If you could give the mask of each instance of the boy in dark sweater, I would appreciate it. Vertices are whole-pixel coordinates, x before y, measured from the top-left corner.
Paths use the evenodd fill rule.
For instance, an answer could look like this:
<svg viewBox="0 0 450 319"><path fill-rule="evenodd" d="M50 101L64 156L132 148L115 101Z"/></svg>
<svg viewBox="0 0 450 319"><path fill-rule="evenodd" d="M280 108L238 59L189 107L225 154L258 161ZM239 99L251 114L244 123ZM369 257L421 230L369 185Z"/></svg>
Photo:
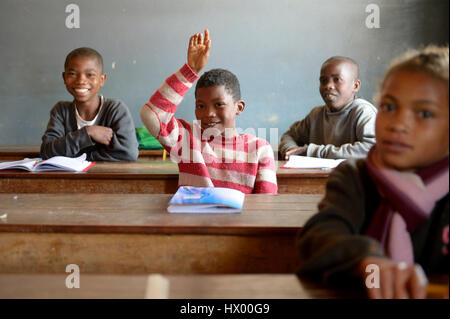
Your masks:
<svg viewBox="0 0 450 319"><path fill-rule="evenodd" d="M135 161L138 156L138 147L133 120L127 107L121 100L108 99L98 94L99 89L103 86L106 80L106 75L103 71L103 59L98 52L90 48L78 48L69 53L65 62L65 70L62 75L67 90L74 98L73 102L63 101L59 102L53 107L47 128L42 138L41 151L41 156L45 159L55 156L77 157L83 153L87 153L87 160L94 161Z"/></svg>

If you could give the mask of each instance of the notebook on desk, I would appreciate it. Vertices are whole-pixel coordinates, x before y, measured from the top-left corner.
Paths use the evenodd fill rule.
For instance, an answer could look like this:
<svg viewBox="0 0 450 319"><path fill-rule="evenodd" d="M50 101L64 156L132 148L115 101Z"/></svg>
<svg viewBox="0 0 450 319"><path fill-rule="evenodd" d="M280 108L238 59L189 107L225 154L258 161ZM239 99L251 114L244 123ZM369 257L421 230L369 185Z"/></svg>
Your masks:
<svg viewBox="0 0 450 319"><path fill-rule="evenodd" d="M54 171L66 171L79 172L86 171L96 163L94 162L86 161L86 154L82 154L81 156L74 158L67 157L61 156L56 156L43 161L41 158L26 158L22 160L16 161L12 161L4 162L0 163L0 170L7 170L15 169L26 170L31 172Z"/></svg>
<svg viewBox="0 0 450 319"><path fill-rule="evenodd" d="M182 186L177 191L170 201L169 200L168 212L173 213L238 213L242 211L245 195L245 194L235 189L215 187L202 187Z"/></svg>

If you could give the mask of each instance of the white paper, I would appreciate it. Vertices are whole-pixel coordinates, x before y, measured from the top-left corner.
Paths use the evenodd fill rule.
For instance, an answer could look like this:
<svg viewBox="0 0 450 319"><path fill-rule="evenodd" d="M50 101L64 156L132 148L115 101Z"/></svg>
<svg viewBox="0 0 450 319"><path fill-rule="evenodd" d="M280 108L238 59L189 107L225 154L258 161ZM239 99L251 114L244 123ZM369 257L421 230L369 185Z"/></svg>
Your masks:
<svg viewBox="0 0 450 319"><path fill-rule="evenodd" d="M346 159L326 159L313 157L309 157L296 155L290 155L288 162L281 168L330 168L328 169L334 168L344 161Z"/></svg>

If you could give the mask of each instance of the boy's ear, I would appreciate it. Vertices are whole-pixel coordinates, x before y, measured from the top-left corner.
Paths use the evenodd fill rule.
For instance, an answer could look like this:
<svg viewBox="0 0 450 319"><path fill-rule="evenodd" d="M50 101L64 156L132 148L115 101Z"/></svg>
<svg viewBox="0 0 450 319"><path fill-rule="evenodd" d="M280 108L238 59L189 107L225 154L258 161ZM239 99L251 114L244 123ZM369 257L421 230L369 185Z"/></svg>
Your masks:
<svg viewBox="0 0 450 319"><path fill-rule="evenodd" d="M361 84L361 83L360 79L358 79L354 81L354 85L353 92L355 93L359 91Z"/></svg>
<svg viewBox="0 0 450 319"><path fill-rule="evenodd" d="M62 72L62 77L65 84L65 72Z"/></svg>
<svg viewBox="0 0 450 319"><path fill-rule="evenodd" d="M100 79L100 86L103 87L106 81L107 75L106 77L106 73L102 73L104 74L101 74Z"/></svg>
<svg viewBox="0 0 450 319"><path fill-rule="evenodd" d="M237 107L236 114L237 115L239 115L244 111L245 107L245 102L242 100L237 100L239 101L235 102Z"/></svg>

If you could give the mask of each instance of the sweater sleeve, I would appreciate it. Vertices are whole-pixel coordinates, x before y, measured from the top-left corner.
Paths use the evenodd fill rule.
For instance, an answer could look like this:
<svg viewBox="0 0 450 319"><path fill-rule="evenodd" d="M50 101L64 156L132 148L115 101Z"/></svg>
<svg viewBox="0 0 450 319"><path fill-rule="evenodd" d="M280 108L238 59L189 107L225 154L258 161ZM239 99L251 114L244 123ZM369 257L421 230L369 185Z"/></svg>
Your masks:
<svg viewBox="0 0 450 319"><path fill-rule="evenodd" d="M180 70L165 80L161 87L152 95L148 101L142 108L140 114L142 122L148 130L161 144L171 155L177 155L171 150L181 150L182 138L186 132L183 125L188 123L177 120L174 115L177 108L186 93L192 86L198 76L186 63Z"/></svg>
<svg viewBox="0 0 450 319"><path fill-rule="evenodd" d="M106 120L107 126L112 128L113 132L112 140L108 146L97 143L95 148L88 152L88 160L95 161L136 161L138 157L138 144L133 120L130 112L127 106L122 101L114 101L119 105L115 105L106 116Z"/></svg>
<svg viewBox="0 0 450 319"><path fill-rule="evenodd" d="M60 156L75 157L84 149L95 145L94 143L90 138L87 132L86 128L84 128L70 132L66 134L65 129L68 119L67 120L68 111L62 103L57 103L52 109L50 113L50 118L45 132L43 136L40 150L40 154L43 159L47 159L54 156Z"/></svg>
<svg viewBox="0 0 450 319"><path fill-rule="evenodd" d="M287 151L296 147L303 146L308 143L309 139L310 126L309 123L310 119L309 118L310 114L302 120L294 123L290 126L289 130L285 132L282 136L280 140L279 151L283 159Z"/></svg>
<svg viewBox="0 0 450 319"><path fill-rule="evenodd" d="M273 150L270 144L266 141L258 140L263 144L258 149L258 168L254 186L253 193L258 193L277 194L277 186L276 169Z"/></svg>
<svg viewBox="0 0 450 319"><path fill-rule="evenodd" d="M361 234L363 226L367 221L365 194L357 168L350 163L343 163L335 169L328 179L325 198L318 205L319 212L309 220L298 234L296 243L300 258L298 274L322 280L328 283L336 284L350 282L349 279L354 279L352 272L362 259L368 256L383 256L383 249L377 241Z"/></svg>
<svg viewBox="0 0 450 319"><path fill-rule="evenodd" d="M308 144L307 149L307 156L323 158L345 159L354 158L360 158L365 157L370 149L375 143L375 130L376 110L372 105L367 107L362 107L359 113L356 117L356 121L352 122L355 126L356 136L357 141L353 143L346 143L339 146L330 144L328 145L319 145L312 143Z"/></svg>

